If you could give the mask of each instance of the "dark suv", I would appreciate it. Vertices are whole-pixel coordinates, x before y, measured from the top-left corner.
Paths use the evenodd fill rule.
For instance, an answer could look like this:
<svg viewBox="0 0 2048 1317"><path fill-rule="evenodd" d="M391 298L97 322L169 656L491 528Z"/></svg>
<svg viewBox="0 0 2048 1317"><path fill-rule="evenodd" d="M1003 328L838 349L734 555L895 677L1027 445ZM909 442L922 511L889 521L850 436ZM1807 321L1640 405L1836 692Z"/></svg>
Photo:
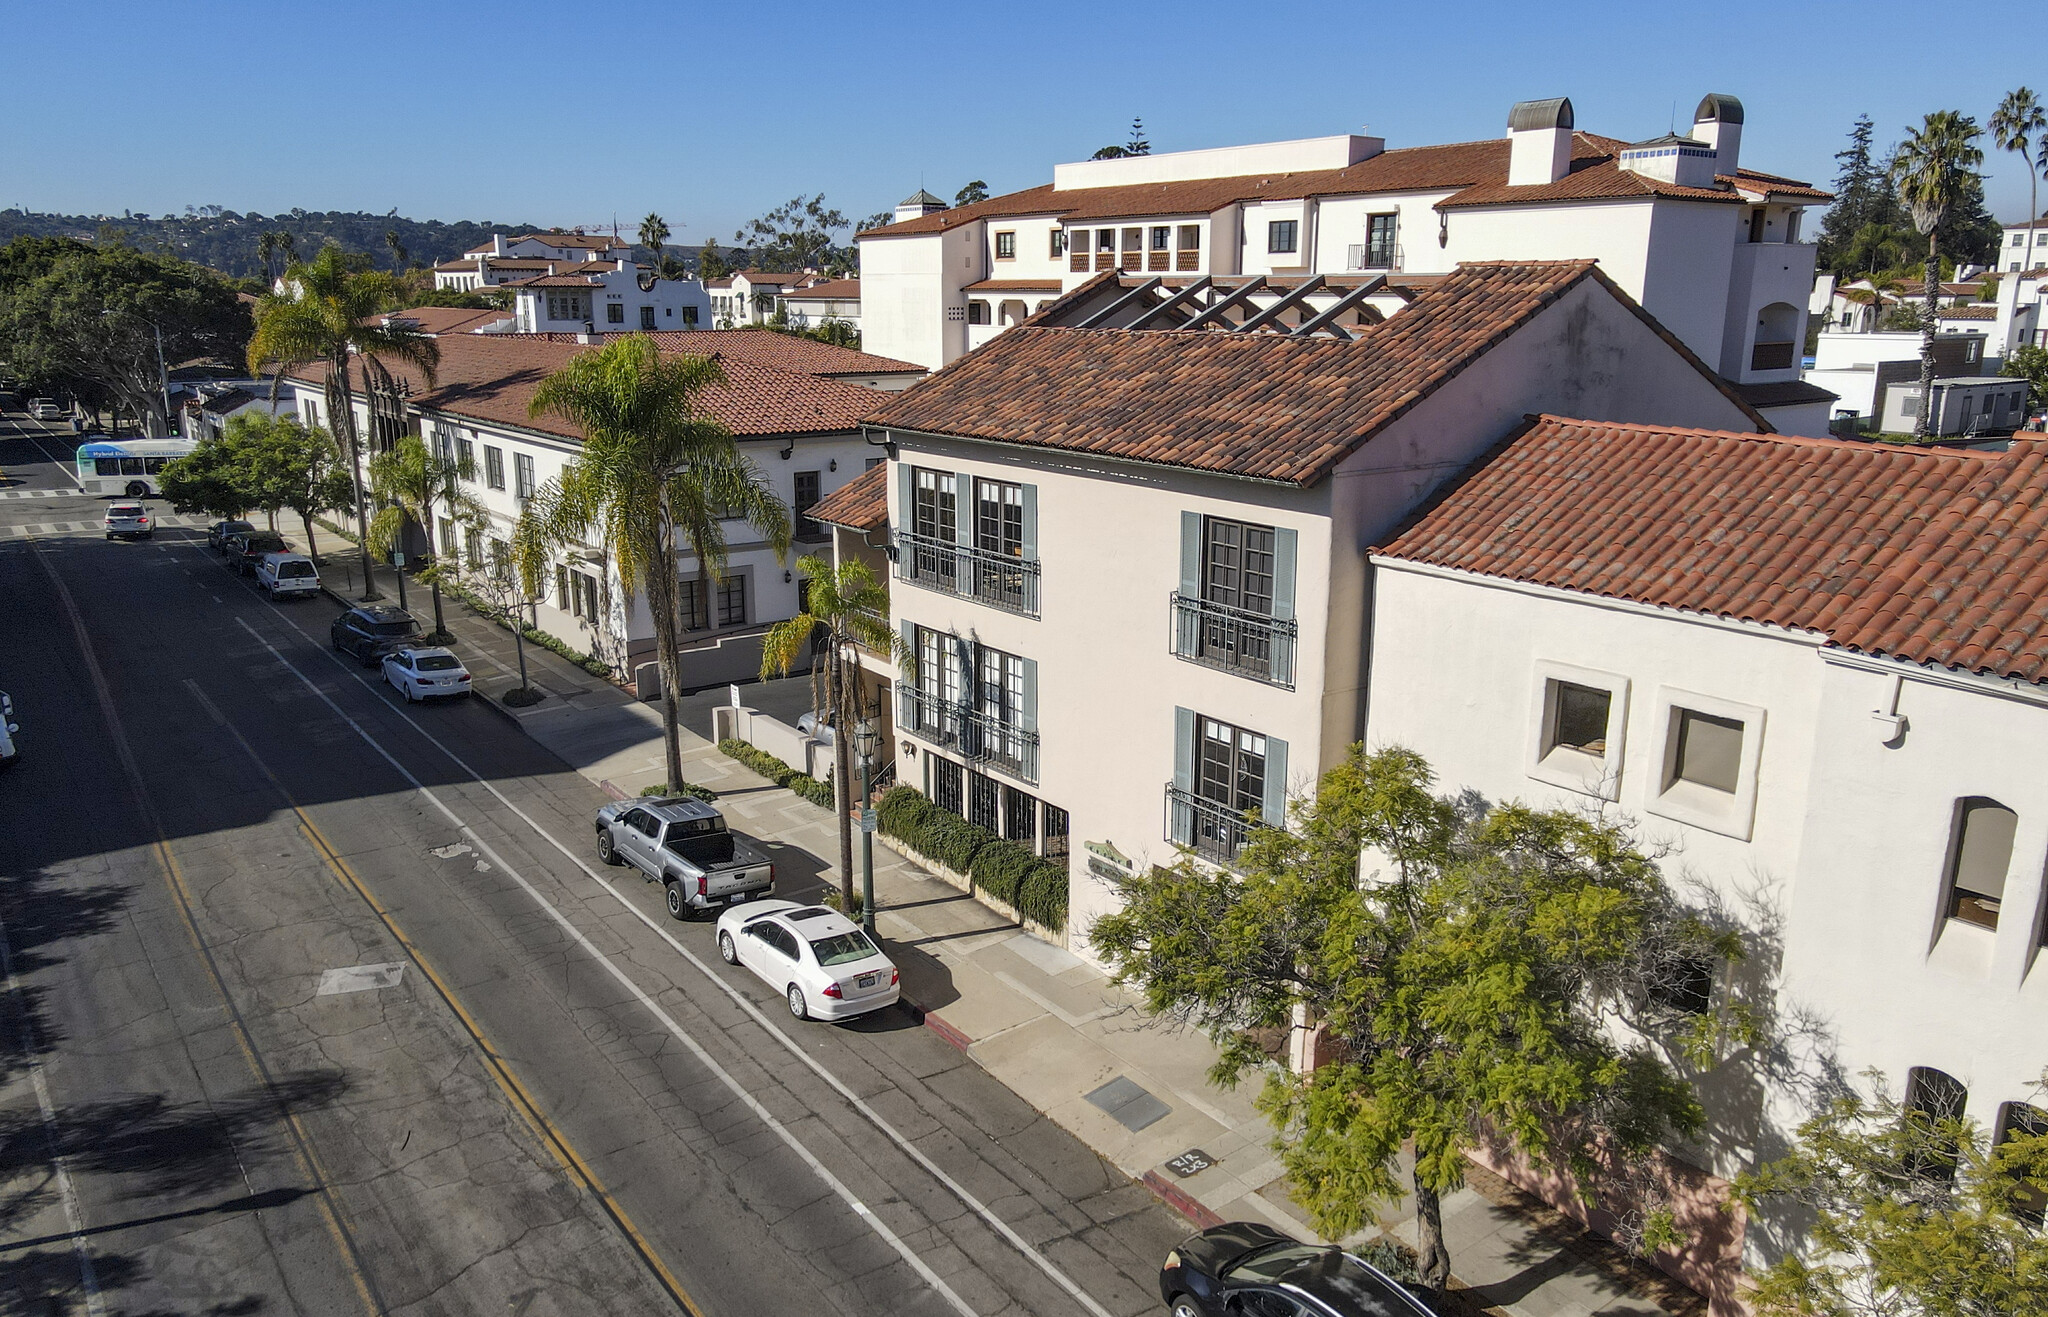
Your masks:
<svg viewBox="0 0 2048 1317"><path fill-rule="evenodd" d="M273 532L258 530L236 532L227 537L222 546L222 553L226 564L242 575L252 575L266 554L288 552L291 548L283 537Z"/></svg>
<svg viewBox="0 0 2048 1317"><path fill-rule="evenodd" d="M366 667L377 666L386 654L398 649L413 646L421 635L420 624L410 614L394 607L365 606L351 609L336 619L331 628L332 645L338 651L352 655Z"/></svg>

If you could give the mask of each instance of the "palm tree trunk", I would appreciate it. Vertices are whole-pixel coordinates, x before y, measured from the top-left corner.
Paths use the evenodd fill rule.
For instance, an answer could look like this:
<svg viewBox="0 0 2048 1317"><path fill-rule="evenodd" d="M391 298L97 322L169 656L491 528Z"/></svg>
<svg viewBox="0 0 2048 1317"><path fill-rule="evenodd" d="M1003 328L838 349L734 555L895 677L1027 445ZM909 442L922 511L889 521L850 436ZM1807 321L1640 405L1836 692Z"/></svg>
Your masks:
<svg viewBox="0 0 2048 1317"><path fill-rule="evenodd" d="M647 569L649 602L654 612L659 649L658 662L662 685L665 758L669 791L680 791L684 782L680 759L679 646L682 630L673 537L673 524L668 515L666 489L662 493L661 525Z"/></svg>
<svg viewBox="0 0 2048 1317"><path fill-rule="evenodd" d="M1445 1290L1450 1278L1450 1258L1443 1236L1441 1205L1438 1191L1424 1184L1418 1172L1414 1181L1417 1234L1417 1276L1421 1284L1439 1293Z"/></svg>
<svg viewBox="0 0 2048 1317"><path fill-rule="evenodd" d="M373 565L369 543L359 438L354 414L352 389L348 381L346 356L330 363L329 386L331 418L341 433L348 454L358 532L359 559L364 579L364 592L361 597L365 603L382 598L374 583Z"/></svg>
<svg viewBox="0 0 2048 1317"><path fill-rule="evenodd" d="M2031 271L2034 267L2033 256L2036 230L2034 226L2039 217L2037 192L2038 172L2033 161L2028 160L2024 142L2019 152L2024 164L2028 165L2030 192L2029 223L2026 246L2026 255L2022 266L2022 270Z"/></svg>
<svg viewBox="0 0 2048 1317"><path fill-rule="evenodd" d="M1937 324L1937 307L1939 262L1936 232L1930 229L1924 276L1924 313L1921 352L1921 403L1914 432L1916 438L1924 438L1933 433L1931 414L1934 408L1933 383L1935 374L1934 343Z"/></svg>
<svg viewBox="0 0 2048 1317"><path fill-rule="evenodd" d="M847 682L842 667L840 636L835 631L828 640L827 669L828 703L833 712L835 798L838 804L838 826L840 845L840 874L843 912L851 919L854 913L853 858L851 809L853 800L850 747L854 724L848 713Z"/></svg>

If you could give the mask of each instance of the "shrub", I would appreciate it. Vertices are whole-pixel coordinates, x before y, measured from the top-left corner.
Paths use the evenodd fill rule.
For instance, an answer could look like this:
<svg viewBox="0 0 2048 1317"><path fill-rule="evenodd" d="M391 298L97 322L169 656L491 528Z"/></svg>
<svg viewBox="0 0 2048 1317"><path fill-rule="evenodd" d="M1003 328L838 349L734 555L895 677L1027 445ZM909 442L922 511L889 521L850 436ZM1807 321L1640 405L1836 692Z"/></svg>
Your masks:
<svg viewBox="0 0 2048 1317"><path fill-rule="evenodd" d="M1025 877L1038 863L1037 857L1024 847L1012 841L997 839L982 846L973 859L971 877L976 890L1007 904L1016 905L1020 886Z"/></svg>
<svg viewBox="0 0 2048 1317"><path fill-rule="evenodd" d="M1059 862L1038 861L1024 874L1014 903L1023 916L1049 929L1062 930L1066 927L1069 878L1067 867Z"/></svg>
<svg viewBox="0 0 2048 1317"><path fill-rule="evenodd" d="M835 807L835 791L830 783L799 772L784 762L748 743L734 738L726 738L717 743L720 751L782 787L789 789L815 804L830 809Z"/></svg>
<svg viewBox="0 0 2048 1317"><path fill-rule="evenodd" d="M673 795L685 795L709 803L718 800L717 793L708 787L686 783L676 792L671 792L667 783L660 783L643 788L638 795L642 797L663 797Z"/></svg>
<svg viewBox="0 0 2048 1317"><path fill-rule="evenodd" d="M1414 1252L1404 1244L1389 1237L1382 1236L1350 1251L1397 1282L1404 1284L1415 1284L1418 1278Z"/></svg>
<svg viewBox="0 0 2048 1317"><path fill-rule="evenodd" d="M791 772L782 785L811 802L827 809L836 809L836 793L831 783L801 773Z"/></svg>
<svg viewBox="0 0 2048 1317"><path fill-rule="evenodd" d="M878 827L881 832L910 844L913 836L921 836L935 807L920 791L906 784L898 784L885 793L876 806Z"/></svg>
<svg viewBox="0 0 2048 1317"><path fill-rule="evenodd" d="M905 839L907 843L931 859L963 875L970 875L974 860L983 847L999 840L992 832L947 811L935 808L920 840Z"/></svg>

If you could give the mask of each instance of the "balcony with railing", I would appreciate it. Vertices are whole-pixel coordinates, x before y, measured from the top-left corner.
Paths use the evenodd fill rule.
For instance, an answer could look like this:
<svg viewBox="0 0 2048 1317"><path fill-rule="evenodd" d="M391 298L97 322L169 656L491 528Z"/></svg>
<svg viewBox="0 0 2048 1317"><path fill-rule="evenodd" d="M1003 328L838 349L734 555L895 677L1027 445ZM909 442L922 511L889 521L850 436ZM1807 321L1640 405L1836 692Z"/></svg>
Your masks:
<svg viewBox="0 0 2048 1317"><path fill-rule="evenodd" d="M908 531L898 531L893 536L897 579L932 590L954 594L1012 612L1036 617L1040 609L1040 565L1037 561Z"/></svg>
<svg viewBox="0 0 2048 1317"><path fill-rule="evenodd" d="M1224 865L1233 865L1255 829L1243 813L1169 782L1165 788L1166 814L1166 840L1187 847L1203 858Z"/></svg>
<svg viewBox="0 0 2048 1317"><path fill-rule="evenodd" d="M1295 620L1276 618L1174 593L1171 597L1171 648L1176 657L1288 689L1294 689L1298 624Z"/></svg>
<svg viewBox="0 0 2048 1317"><path fill-rule="evenodd" d="M1038 733L1004 722L993 715L948 701L915 686L901 685L897 730L959 754L966 762L992 767L1028 783L1037 783L1040 739Z"/></svg>

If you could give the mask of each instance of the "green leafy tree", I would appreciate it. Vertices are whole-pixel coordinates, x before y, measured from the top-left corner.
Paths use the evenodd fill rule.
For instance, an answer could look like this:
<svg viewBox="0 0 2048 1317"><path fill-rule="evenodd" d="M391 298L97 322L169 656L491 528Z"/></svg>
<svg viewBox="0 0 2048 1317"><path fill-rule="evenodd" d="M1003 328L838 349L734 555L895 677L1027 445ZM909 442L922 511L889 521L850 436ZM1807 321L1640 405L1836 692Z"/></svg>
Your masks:
<svg viewBox="0 0 2048 1317"><path fill-rule="evenodd" d="M653 254L655 267L659 270L664 263L665 247L672 233L665 220L657 213L651 212L640 222L638 234L640 243Z"/></svg>
<svg viewBox="0 0 2048 1317"><path fill-rule="evenodd" d="M169 434L172 418L165 412L160 363L174 364L196 358L232 361L238 357L250 334L249 313L225 279L188 261L124 247L41 243L18 249L10 243L0 290L0 357L30 387L74 393L93 402L110 402L147 421L151 434Z"/></svg>
<svg viewBox="0 0 2048 1317"><path fill-rule="evenodd" d="M366 501L363 497L363 450L354 407L357 371L368 385L391 390L392 380L380 357L403 362L433 383L440 356L433 338L406 327L386 325L379 317L390 297L392 280L381 273L354 270L338 247L324 247L310 263L290 265L285 276L297 291L267 295L258 302L255 333L248 342L247 359L253 373L273 365L280 381L288 370L315 364L325 368L324 386L328 415L348 461L366 600L379 598L372 573Z"/></svg>
<svg viewBox="0 0 2048 1317"><path fill-rule="evenodd" d="M686 544L698 559L701 596L707 600L728 559L722 522L735 517L751 525L782 556L792 540L789 514L707 406L706 394L726 381L716 359L662 354L648 335L633 334L575 356L539 385L529 407L533 416L554 415L577 425L584 437L583 449L529 503L513 534L519 574L528 593L539 594L552 547L601 542L608 546L625 589L645 589L655 627L661 676L668 782L681 781L678 660L684 628L676 553Z"/></svg>
<svg viewBox="0 0 2048 1317"><path fill-rule="evenodd" d="M385 556L402 547L407 525L419 527L431 547L435 544L437 526L444 512L448 520L467 526L488 522L488 509L460 483L474 478L473 465L435 453L419 436L406 434L389 450L371 458L369 468L371 495L380 508L367 529L374 551ZM438 571L421 573L430 587L437 638L447 636Z"/></svg>
<svg viewBox="0 0 2048 1317"><path fill-rule="evenodd" d="M218 438L202 439L192 453L165 464L158 483L164 497L181 513L198 512L217 519L240 518L259 503L250 485L250 470L230 443Z"/></svg>
<svg viewBox="0 0 2048 1317"><path fill-rule="evenodd" d="M798 196L753 220L735 233L735 244L747 248L751 267L774 272L795 272L813 268L834 272L851 269L854 258L850 250L837 246L833 234L848 228L848 220L838 210L826 206L822 193L808 197Z"/></svg>
<svg viewBox="0 0 2048 1317"><path fill-rule="evenodd" d="M834 777L839 820L842 910L854 911L851 811L854 807L850 747L853 730L871 711L864 702L858 647L893 655L903 671L914 675L915 659L888 621L888 591L863 562L854 559L835 564L816 554L800 557L795 569L808 583L806 610L771 627L764 637L761 678L787 674L809 653L819 656L812 669L814 711L829 715L834 732Z"/></svg>
<svg viewBox="0 0 2048 1317"><path fill-rule="evenodd" d="M714 240L707 238L699 254L697 270L698 276L706 281L730 276L732 268L725 255Z"/></svg>
<svg viewBox="0 0 2048 1317"><path fill-rule="evenodd" d="M407 268L409 254L398 229L389 229L384 236L384 245L392 254L394 263L393 268L394 274L403 275Z"/></svg>
<svg viewBox="0 0 2048 1317"><path fill-rule="evenodd" d="M296 417L246 413L229 419L223 436L243 465L252 499L247 506L261 508L274 519L276 512L290 510L300 517L310 557L319 558L313 520L319 513L347 506L354 491L339 449L326 428L306 428Z"/></svg>
<svg viewBox="0 0 2048 1317"><path fill-rule="evenodd" d="M968 183L957 192L953 202L955 206L965 206L987 200L990 194L985 180L976 179Z"/></svg>
<svg viewBox="0 0 2048 1317"><path fill-rule="evenodd" d="M1869 1072L1874 1095L1841 1094L1801 1126L1793 1153L1735 1181L1737 1194L1753 1212L1793 1206L1811 1218L1806 1245L1752 1278L1751 1306L1766 1317L2041 1317L2048 1312L2048 1237L2041 1232L2042 1206L2048 1199L2048 1113L2014 1120L1994 1147L1973 1123L1952 1112L1915 1109L1893 1098L1881 1073Z"/></svg>
<svg viewBox="0 0 2048 1317"><path fill-rule="evenodd" d="M1912 129L1893 155L1890 173L1917 232L1926 239L1921 362L1921 398L1933 398L1934 356L1940 264L1937 230L1968 193L1970 183L1977 183L1981 198L1981 181L1977 175L1984 155L1975 142L1982 133L1972 118L1946 109L1928 114L1920 128ZM1914 425L1917 438L1930 434L1933 407L1922 407Z"/></svg>
<svg viewBox="0 0 2048 1317"><path fill-rule="evenodd" d="M1592 1185L1602 1164L1641 1168L1666 1135L1696 1132L1704 1116L1689 1086L1646 1039L1667 1032L1690 1052L1709 1046L1708 1021L1662 1004L1698 965L1739 955L1740 943L1685 912L1623 826L1578 814L1503 804L1475 817L1434 793L1430 767L1411 750L1355 748L1293 812L1291 829L1257 828L1232 871L1219 871L1190 857L1117 882L1122 909L1095 922L1089 936L1122 983L1140 990L1150 1008L1206 1029L1222 1051L1211 1080L1232 1085L1253 1069L1266 1072L1260 1105L1278 1130L1275 1147L1319 1231L1338 1238L1364 1225L1373 1206L1399 1198L1398 1157L1411 1142L1421 1280L1440 1290L1450 1274L1439 1199L1464 1181L1465 1153L1490 1138ZM1273 1048L1301 1018L1319 1024L1331 1060L1303 1075L1272 1062ZM1677 1242L1668 1211L1651 1203L1630 1225L1633 1242L1645 1250ZM1635 1025L1629 1042L1609 1026L1619 1019ZM1360 853L1376 856L1377 871L1361 874Z"/></svg>
<svg viewBox="0 0 2048 1317"><path fill-rule="evenodd" d="M2032 345L2020 345L2008 350L2001 368L2001 375L2027 379L2029 386L2029 404L2032 409L2048 408L2048 348Z"/></svg>
<svg viewBox="0 0 2048 1317"><path fill-rule="evenodd" d="M1833 185L1835 199L1823 219L1819 239L1819 263L1845 281L1891 267L1903 259L1903 250L1885 248L1885 240L1900 228L1901 213L1884 163L1876 158L1873 151L1874 124L1868 115L1859 116L1851 128L1849 146L1834 156L1840 166Z"/></svg>
<svg viewBox="0 0 2048 1317"><path fill-rule="evenodd" d="M1987 123L1998 149L2018 153L2029 179L2029 221L2039 216L2037 187L2040 175L2030 151L2038 147L2048 157L2048 114L2031 88L2021 86L2006 95ZM2034 230L2029 227L2023 269L2034 269Z"/></svg>

